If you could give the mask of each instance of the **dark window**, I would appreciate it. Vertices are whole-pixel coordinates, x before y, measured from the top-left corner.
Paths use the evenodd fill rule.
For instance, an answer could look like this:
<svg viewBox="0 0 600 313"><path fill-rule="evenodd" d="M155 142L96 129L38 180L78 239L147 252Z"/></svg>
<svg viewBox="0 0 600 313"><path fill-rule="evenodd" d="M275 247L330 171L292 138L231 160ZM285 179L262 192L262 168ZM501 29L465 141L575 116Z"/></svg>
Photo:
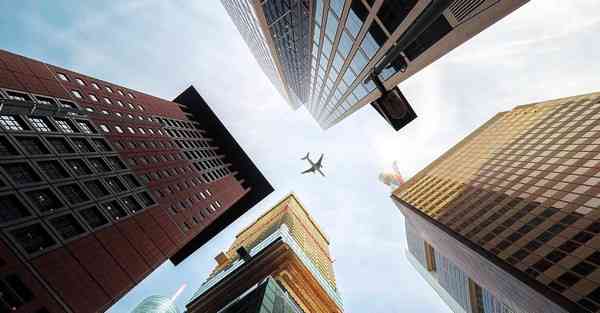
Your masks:
<svg viewBox="0 0 600 313"><path fill-rule="evenodd" d="M41 161L37 163L39 164L38 165L45 174L52 180L58 179L62 179L70 177L66 170L56 161Z"/></svg>
<svg viewBox="0 0 600 313"><path fill-rule="evenodd" d="M122 200L124 204L128 209L134 213L138 211L142 210L142 207L134 197L130 196L122 198Z"/></svg>
<svg viewBox="0 0 600 313"><path fill-rule="evenodd" d="M47 138L47 139L57 152L61 154L67 154L74 153L75 151L64 138L52 137L51 138Z"/></svg>
<svg viewBox="0 0 600 313"><path fill-rule="evenodd" d="M105 140L98 138L93 138L92 141L95 146L97 150L104 152L112 151L111 147L110 146Z"/></svg>
<svg viewBox="0 0 600 313"><path fill-rule="evenodd" d="M523 259L529 255L529 252L527 250L521 249L514 253L512 257L518 260L522 260Z"/></svg>
<svg viewBox="0 0 600 313"><path fill-rule="evenodd" d="M553 251L545 256L547 257L546 258L551 261L555 263L556 263L562 259L567 255L559 251Z"/></svg>
<svg viewBox="0 0 600 313"><path fill-rule="evenodd" d="M379 18L383 24L390 33L393 33L395 30L402 22L413 8L417 2L417 0L386 0L383 4L379 10L377 14Z"/></svg>
<svg viewBox="0 0 600 313"><path fill-rule="evenodd" d="M586 260L591 262L598 266L600 266L600 252L597 251L595 252L586 258Z"/></svg>
<svg viewBox="0 0 600 313"><path fill-rule="evenodd" d="M95 228L99 227L108 223L108 221L106 217L100 212L98 208L94 207L90 207L82 210L80 212L81 215L85 221L91 228Z"/></svg>
<svg viewBox="0 0 600 313"><path fill-rule="evenodd" d="M581 243L585 243L592 239L593 237L594 236L589 233L585 232L580 232L572 238L574 240Z"/></svg>
<svg viewBox="0 0 600 313"><path fill-rule="evenodd" d="M156 203L152 198L147 192L141 192L143 193L139 193L138 195L142 202L145 206L150 206L155 204Z"/></svg>
<svg viewBox="0 0 600 313"><path fill-rule="evenodd" d="M17 140L27 153L34 155L49 154L49 151L39 138L35 137L16 137Z"/></svg>
<svg viewBox="0 0 600 313"><path fill-rule="evenodd" d="M551 207L544 210L541 214L542 217L548 218L558 212L559 210L555 208Z"/></svg>
<svg viewBox="0 0 600 313"><path fill-rule="evenodd" d="M570 253L574 251L582 245L570 240L565 242L558 248L566 252Z"/></svg>
<svg viewBox="0 0 600 313"><path fill-rule="evenodd" d="M11 163L9 164L3 164L2 166L7 173L13 180L16 184L25 184L37 182L41 180L38 174L26 163Z"/></svg>
<svg viewBox="0 0 600 313"><path fill-rule="evenodd" d="M76 184L68 184L70 185L66 185L59 187L60 191L71 204L76 204L84 202L90 200L89 198L84 192L80 186Z"/></svg>
<svg viewBox="0 0 600 313"><path fill-rule="evenodd" d="M95 151L91 145L86 139L82 138L74 138L70 139L72 140L74 144L78 149L80 151L86 153L91 153L95 152Z"/></svg>
<svg viewBox="0 0 600 313"><path fill-rule="evenodd" d="M91 169L81 160L79 159L72 159L66 161L69 167L78 175L88 175L92 173Z"/></svg>
<svg viewBox="0 0 600 313"><path fill-rule="evenodd" d="M452 30L452 26L448 22L444 16L442 15L434 22L406 48L404 52L407 58L412 61L418 57L422 53L433 45L437 42Z"/></svg>
<svg viewBox="0 0 600 313"><path fill-rule="evenodd" d="M114 156L112 157L107 157L107 162L108 160L109 165L115 169L120 170L125 169L127 168L125 164L121 161L119 157Z"/></svg>
<svg viewBox="0 0 600 313"><path fill-rule="evenodd" d="M540 272L543 272L552 266L552 263L544 259L541 259L541 260L534 264L533 267L535 269Z"/></svg>
<svg viewBox="0 0 600 313"><path fill-rule="evenodd" d="M581 299L577 301L577 303L582 306L589 310L589 311L594 312L598 309L598 306L593 303L590 301L584 298Z"/></svg>
<svg viewBox="0 0 600 313"><path fill-rule="evenodd" d="M84 228L82 226L73 215L67 214L62 216L51 219L50 222L62 238L66 240L72 238L81 234L85 232Z"/></svg>
<svg viewBox="0 0 600 313"><path fill-rule="evenodd" d="M567 286L572 286L576 284L580 279L579 277L569 272L567 272L558 277L558 282Z"/></svg>
<svg viewBox="0 0 600 313"><path fill-rule="evenodd" d="M2 209L0 209L0 223L4 223L23 218L31 215L30 213L21 201L13 194L6 195L0 195L0 204L2 205Z"/></svg>
<svg viewBox="0 0 600 313"><path fill-rule="evenodd" d="M33 253L42 251L47 248L53 246L56 242L44 228L39 224L34 224L12 230L10 233L17 243L28 253Z"/></svg>
<svg viewBox="0 0 600 313"><path fill-rule="evenodd" d="M119 179L115 177L110 177L106 179L106 181L109 186L113 191L118 193L126 190L127 189Z"/></svg>
<svg viewBox="0 0 600 313"><path fill-rule="evenodd" d="M563 286L555 282L550 282L552 283L548 284L549 287L559 292L561 292L565 290L566 288Z"/></svg>
<svg viewBox="0 0 600 313"><path fill-rule="evenodd" d="M49 189L42 189L26 192L27 196L40 212L46 212L51 211L62 208L63 205L56 195Z"/></svg>
<svg viewBox="0 0 600 313"><path fill-rule="evenodd" d="M4 137L0 137L0 156L12 156L20 154L18 152L8 140L8 139Z"/></svg>
<svg viewBox="0 0 600 313"><path fill-rule="evenodd" d="M524 247L527 249L532 252L539 248L541 245L541 243L537 241L531 241Z"/></svg>
<svg viewBox="0 0 600 313"><path fill-rule="evenodd" d="M587 295L587 297L598 303L600 303L600 287L599 287L594 290L594 291Z"/></svg>
<svg viewBox="0 0 600 313"><path fill-rule="evenodd" d="M599 222L595 222L588 226L587 230L595 234L596 234L600 233L600 224Z"/></svg>
<svg viewBox="0 0 600 313"><path fill-rule="evenodd" d="M98 180L94 180L92 181L88 181L84 183L85 185L91 192L94 197L99 198L109 195L110 193L106 187Z"/></svg>
<svg viewBox="0 0 600 313"><path fill-rule="evenodd" d="M89 161L93 168L98 172L110 172L111 170L109 166L100 158L90 158Z"/></svg>
<svg viewBox="0 0 600 313"><path fill-rule="evenodd" d="M9 99L13 100L22 101L27 101L31 102L33 101L31 97L28 94L20 92L12 91L6 91L6 93Z"/></svg>
<svg viewBox="0 0 600 313"><path fill-rule="evenodd" d="M586 276L594 271L596 267L595 266L585 262L580 262L571 269L574 272L579 274L583 276Z"/></svg>
<svg viewBox="0 0 600 313"><path fill-rule="evenodd" d="M103 203L102 205L103 207L113 219L118 220L123 217L127 216L127 212L122 208L120 204L115 201L110 201L112 202Z"/></svg>

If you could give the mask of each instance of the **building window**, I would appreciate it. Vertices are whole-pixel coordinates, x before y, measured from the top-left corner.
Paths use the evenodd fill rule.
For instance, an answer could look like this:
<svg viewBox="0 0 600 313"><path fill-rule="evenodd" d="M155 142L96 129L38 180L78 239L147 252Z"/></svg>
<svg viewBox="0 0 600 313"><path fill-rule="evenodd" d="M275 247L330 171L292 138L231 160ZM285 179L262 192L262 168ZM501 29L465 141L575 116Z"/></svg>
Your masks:
<svg viewBox="0 0 600 313"><path fill-rule="evenodd" d="M40 96L35 96L36 103L37 102L43 104L52 105L56 104L55 103L53 99L48 97Z"/></svg>
<svg viewBox="0 0 600 313"><path fill-rule="evenodd" d="M56 242L48 232L41 224L37 223L9 231L11 235L17 243L25 252L30 253L35 253L43 251L48 248L56 244Z"/></svg>
<svg viewBox="0 0 600 313"><path fill-rule="evenodd" d="M57 73L57 77L61 80L65 81L69 81L68 77L65 74L61 73Z"/></svg>
<svg viewBox="0 0 600 313"><path fill-rule="evenodd" d="M48 141L59 154L70 154L75 152L75 151L71 146L66 140L67 139L56 137L47 137Z"/></svg>
<svg viewBox="0 0 600 313"><path fill-rule="evenodd" d="M130 93L128 93L127 96L132 99L136 98Z"/></svg>
<svg viewBox="0 0 600 313"><path fill-rule="evenodd" d="M111 170L109 166L100 158L92 158L88 159L93 168L98 172L110 172Z"/></svg>
<svg viewBox="0 0 600 313"><path fill-rule="evenodd" d="M113 219L118 220L126 216L127 216L127 212L122 208L120 204L115 201L110 201L112 202L103 203L102 205L103 207Z"/></svg>
<svg viewBox="0 0 600 313"><path fill-rule="evenodd" d="M97 207L90 207L79 211L80 214L88 226L93 229L108 224L108 219L101 213Z"/></svg>
<svg viewBox="0 0 600 313"><path fill-rule="evenodd" d="M100 88L98 84L94 82L91 83L91 84L94 89L99 90Z"/></svg>
<svg viewBox="0 0 600 313"><path fill-rule="evenodd" d="M109 195L110 193L106 187L98 180L91 180L93 181L88 181L84 183L87 188L91 191L92 195L96 198L101 198Z"/></svg>
<svg viewBox="0 0 600 313"><path fill-rule="evenodd" d="M147 207L156 204L156 203L152 197L146 192L140 192L142 193L138 193L138 195L144 205L145 206Z"/></svg>
<svg viewBox="0 0 600 313"><path fill-rule="evenodd" d="M129 186L129 187L133 189L134 188L140 187L141 185L137 179L131 174L125 174L127 175L123 175L122 177Z"/></svg>
<svg viewBox="0 0 600 313"><path fill-rule="evenodd" d="M106 178L106 181L109 186L114 192L119 193L124 191L127 190L127 189L119 179L115 177L108 177L110 178Z"/></svg>
<svg viewBox="0 0 600 313"><path fill-rule="evenodd" d="M79 127L83 132L84 133L90 134L95 133L92 126L91 125L88 121L76 121L76 122Z"/></svg>
<svg viewBox="0 0 600 313"><path fill-rule="evenodd" d="M131 134L135 134L135 132L133 128L131 127L127 127L128 130Z"/></svg>
<svg viewBox="0 0 600 313"><path fill-rule="evenodd" d="M121 127L119 126L114 126L118 133L123 133L123 131Z"/></svg>
<svg viewBox="0 0 600 313"><path fill-rule="evenodd" d="M90 200L88 196L87 196L79 185L75 184L67 184L69 185L65 185L58 188L59 190L71 204L77 204L88 201Z"/></svg>
<svg viewBox="0 0 600 313"><path fill-rule="evenodd" d="M104 124L100 124L99 126L102 131L108 133L110 132L109 128Z"/></svg>
<svg viewBox="0 0 600 313"><path fill-rule="evenodd" d="M47 189L43 189L31 191L25 193L29 199L35 206L39 211L44 213L46 212L50 212L54 211L63 207L63 205L58 198L50 189L46 188Z"/></svg>
<svg viewBox="0 0 600 313"><path fill-rule="evenodd" d="M0 137L0 156L12 156L17 155L19 154L15 148L13 146L8 140L6 137Z"/></svg>
<svg viewBox="0 0 600 313"><path fill-rule="evenodd" d="M411 61L417 58L423 52L428 49L436 43L452 30L452 26L448 22L444 16L442 15L430 26L409 45L404 52L407 58Z"/></svg>
<svg viewBox="0 0 600 313"><path fill-rule="evenodd" d="M384 1L382 6L379 10L377 14L379 18L383 24L390 34L394 32L397 27L399 26L416 4L418 0L391 1Z"/></svg>
<svg viewBox="0 0 600 313"><path fill-rule="evenodd" d="M17 275L13 274L10 274L0 280L0 312L5 312L14 311L26 303L31 302L34 298L34 296L30 289L25 285Z"/></svg>
<svg viewBox="0 0 600 313"><path fill-rule="evenodd" d="M82 234L86 232L82 226L72 214L67 214L59 217L53 218L50 221L50 223L61 237L64 241Z"/></svg>
<svg viewBox="0 0 600 313"><path fill-rule="evenodd" d="M72 90L71 92L73 96L79 99L82 99L83 98L80 92L76 90Z"/></svg>
<svg viewBox="0 0 600 313"><path fill-rule="evenodd" d="M87 153L91 153L95 152L95 151L89 142L84 138L73 138L71 139L80 152Z"/></svg>
<svg viewBox="0 0 600 313"><path fill-rule="evenodd" d="M13 194L9 194L7 195L0 195L0 204L1 202L3 207L0 211L0 223L5 223L20 219L32 215L29 211L19 199Z"/></svg>
<svg viewBox="0 0 600 313"><path fill-rule="evenodd" d="M111 100L108 98L104 97L103 99L105 103L110 105L111 104L112 104Z"/></svg>
<svg viewBox="0 0 600 313"><path fill-rule="evenodd" d="M113 91L110 87L106 86L105 85L105 90L110 93L113 93Z"/></svg>
<svg viewBox="0 0 600 313"><path fill-rule="evenodd" d="M92 172L89 168L82 160L78 159L72 159L66 161L68 165L76 174L80 176L92 174Z"/></svg>
<svg viewBox="0 0 600 313"><path fill-rule="evenodd" d="M57 120L55 120L59 130L66 133L73 133L75 132L71 125L65 120L55 119Z"/></svg>
<svg viewBox="0 0 600 313"><path fill-rule="evenodd" d="M11 115L0 115L0 124L4 129L9 130L25 130L25 127L23 123L19 118L19 117Z"/></svg>
<svg viewBox="0 0 600 313"><path fill-rule="evenodd" d="M112 151L111 147L109 146L107 142L102 139L98 138L94 138L93 137L92 142L98 151L107 152Z"/></svg>
<svg viewBox="0 0 600 313"><path fill-rule="evenodd" d="M29 117L30 124L32 125L34 129L40 132L51 132L53 131L50 126L51 125L47 122L46 118L40 117Z"/></svg>
<svg viewBox="0 0 600 313"><path fill-rule="evenodd" d="M75 78L76 81L79 85L84 86L85 86L85 84L83 80L79 78Z"/></svg>
<svg viewBox="0 0 600 313"><path fill-rule="evenodd" d="M56 161L41 161L37 164L50 180L64 179L70 177L69 175L63 167Z"/></svg>
<svg viewBox="0 0 600 313"><path fill-rule="evenodd" d="M48 149L42 142L39 138L35 137L16 137L16 139L26 152L32 155L41 155L48 154L50 153Z"/></svg>
<svg viewBox="0 0 600 313"><path fill-rule="evenodd" d="M107 157L107 160L110 166L116 170L121 170L126 169L126 165L119 159L119 157L114 156L112 157Z"/></svg>
<svg viewBox="0 0 600 313"><path fill-rule="evenodd" d="M93 94L90 94L89 96L92 101L97 102L98 102L98 98Z"/></svg>
<svg viewBox="0 0 600 313"><path fill-rule="evenodd" d="M122 201L127 208L132 212L134 213L143 209L142 207L134 197L130 196L122 198Z"/></svg>
<svg viewBox="0 0 600 313"><path fill-rule="evenodd" d="M7 163L2 165L2 166L6 172L15 183L20 185L25 184L33 183L41 181L39 175L26 163Z"/></svg>
<svg viewBox="0 0 600 313"><path fill-rule="evenodd" d="M117 102L117 105L121 106L119 107L124 107L123 103L119 100L115 101Z"/></svg>

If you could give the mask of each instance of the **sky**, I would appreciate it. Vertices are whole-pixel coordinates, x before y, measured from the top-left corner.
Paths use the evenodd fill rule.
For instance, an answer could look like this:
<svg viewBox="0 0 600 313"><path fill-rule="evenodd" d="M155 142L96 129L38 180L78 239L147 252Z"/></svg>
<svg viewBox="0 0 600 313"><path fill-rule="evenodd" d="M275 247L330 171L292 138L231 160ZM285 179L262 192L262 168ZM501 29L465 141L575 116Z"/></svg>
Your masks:
<svg viewBox="0 0 600 313"><path fill-rule="evenodd" d="M596 91L600 85L599 2L595 0L544 0L532 1L404 82L400 87L419 115L418 119L397 133L370 107L363 108L327 131L323 131L304 108L292 111L261 71L218 0L50 1L20 0L0 2L0 48L119 84L166 99L172 99L193 84L275 188L276 191L175 268L168 260L112 307L109 313L128 313L145 297L156 294L171 296L183 282L189 285L176 302L181 310L215 264L214 257L231 244L236 233L254 220L289 192L294 191L330 238L336 276L346 312L451 312L406 260L404 253L406 248L403 217L389 198L390 188L379 183L376 176L396 159L405 178L412 176L496 113L523 104ZM307 153L315 155L325 153L323 170L328 176L299 175L307 165L298 159Z"/></svg>

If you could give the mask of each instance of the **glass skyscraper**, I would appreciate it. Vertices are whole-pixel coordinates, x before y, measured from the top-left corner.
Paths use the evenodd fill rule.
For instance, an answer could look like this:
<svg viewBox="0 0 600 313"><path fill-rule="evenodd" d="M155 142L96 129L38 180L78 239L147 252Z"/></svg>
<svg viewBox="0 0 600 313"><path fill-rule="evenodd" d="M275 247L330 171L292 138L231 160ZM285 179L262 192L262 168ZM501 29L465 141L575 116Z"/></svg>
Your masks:
<svg viewBox="0 0 600 313"><path fill-rule="evenodd" d="M426 11L431 0L274 0L221 0L232 19L263 70L280 92L295 109L304 105L323 129L329 128L363 106L376 100L381 94L373 82L365 80L375 65L385 56L416 18ZM380 76L386 88L390 89L524 4L528 0L498 1L470 0L456 0L422 33L403 52Z"/></svg>
<svg viewBox="0 0 600 313"><path fill-rule="evenodd" d="M180 313L176 306L170 298L162 296L154 295L156 296L151 296L143 300L131 313Z"/></svg>

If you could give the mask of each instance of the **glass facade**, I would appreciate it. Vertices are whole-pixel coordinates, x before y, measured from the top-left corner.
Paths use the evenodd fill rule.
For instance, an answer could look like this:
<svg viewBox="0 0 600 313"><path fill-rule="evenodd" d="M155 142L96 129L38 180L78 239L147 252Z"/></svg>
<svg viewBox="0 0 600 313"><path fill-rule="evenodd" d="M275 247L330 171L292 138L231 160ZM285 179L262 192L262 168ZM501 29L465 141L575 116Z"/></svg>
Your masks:
<svg viewBox="0 0 600 313"><path fill-rule="evenodd" d="M132 313L179 313L179 311L175 305L169 297L159 296L151 296L143 300L139 305L135 307Z"/></svg>

